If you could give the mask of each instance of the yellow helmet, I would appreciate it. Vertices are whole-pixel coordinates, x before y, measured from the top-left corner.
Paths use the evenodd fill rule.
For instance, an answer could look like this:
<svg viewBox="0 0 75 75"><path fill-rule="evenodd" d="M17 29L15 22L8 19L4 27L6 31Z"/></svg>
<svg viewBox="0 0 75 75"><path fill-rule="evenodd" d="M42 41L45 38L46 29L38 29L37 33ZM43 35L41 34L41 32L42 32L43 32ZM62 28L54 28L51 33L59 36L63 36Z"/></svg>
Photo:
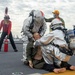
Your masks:
<svg viewBox="0 0 75 75"><path fill-rule="evenodd" d="M59 11L57 10L55 10L51 13L59 15Z"/></svg>

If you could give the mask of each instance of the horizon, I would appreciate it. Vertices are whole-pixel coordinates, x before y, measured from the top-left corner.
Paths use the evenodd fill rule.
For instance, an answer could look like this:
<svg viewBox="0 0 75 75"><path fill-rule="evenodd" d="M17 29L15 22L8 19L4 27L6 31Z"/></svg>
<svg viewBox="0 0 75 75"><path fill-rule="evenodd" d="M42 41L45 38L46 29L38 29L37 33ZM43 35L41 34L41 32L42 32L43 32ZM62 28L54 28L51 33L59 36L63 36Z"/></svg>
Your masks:
<svg viewBox="0 0 75 75"><path fill-rule="evenodd" d="M20 34L23 25L23 21L29 16L30 11L34 9L41 10L43 11L46 18L51 18L53 16L52 11L57 10L61 11L60 12L60 17L62 17L64 19L66 28L71 29L73 29L73 25L75 25L74 23L75 21L74 22L75 17L74 13L75 15L75 7L74 9L75 4L75 0L42 0L44 1L40 0L35 0L37 1L33 0L0 0L0 23L1 21L4 17L5 14L4 13L6 7L8 7L8 14L10 17L11 22L12 20L12 34L15 35L21 36L21 32ZM48 27L50 24L51 23L47 23L47 25L48 28L46 33L49 32L49 27Z"/></svg>

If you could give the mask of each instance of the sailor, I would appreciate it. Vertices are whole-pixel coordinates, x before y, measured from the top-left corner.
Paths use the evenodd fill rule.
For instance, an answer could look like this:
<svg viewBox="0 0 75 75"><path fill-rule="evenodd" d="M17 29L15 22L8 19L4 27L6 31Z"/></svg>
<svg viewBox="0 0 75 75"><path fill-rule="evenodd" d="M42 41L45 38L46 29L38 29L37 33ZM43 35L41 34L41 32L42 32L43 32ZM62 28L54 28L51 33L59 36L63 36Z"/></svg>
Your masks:
<svg viewBox="0 0 75 75"><path fill-rule="evenodd" d="M23 41L23 60L22 58L23 62L25 62L27 57L26 56L26 47L29 41L33 41L35 39L33 37L34 33L40 33L38 34L42 37L45 33L47 27L46 26L46 22L45 21L43 12L39 10L32 10L30 13L28 18L24 20L22 31L23 33L23 37L22 35L23 39L22 37Z"/></svg>
<svg viewBox="0 0 75 75"><path fill-rule="evenodd" d="M53 70L54 69L54 64L55 65L59 67L65 67L67 69L75 70L75 66L71 65L67 63L70 59L72 55L73 55L72 50L70 50L66 41L64 38L65 36L64 31L63 33L64 25L63 27L61 23L60 25L58 24L62 22L61 21L57 19L54 19L52 22L53 25L51 25L51 29L54 30L48 34L45 35L39 39L34 42L34 46L38 46L41 45L42 49L42 51L43 57L46 63L45 69L47 70ZM50 66L52 66L53 68L51 69Z"/></svg>
<svg viewBox="0 0 75 75"><path fill-rule="evenodd" d="M60 20L63 26L65 27L65 23L63 19L59 16L60 14L59 10L55 10L51 13L53 13L53 17L48 19L46 17L45 20L47 22L51 22L56 18L56 19ZM50 28L50 31L52 31L51 28L51 26ZM50 26L53 24L51 23L51 25ZM59 23L59 25L60 25L60 24Z"/></svg>
<svg viewBox="0 0 75 75"><path fill-rule="evenodd" d="M8 14L7 15L8 11L8 8L6 6L5 13L4 20L1 21L0 26L0 31L3 27L3 29L0 41L0 52L1 50L2 44L4 39L6 36L7 34L7 38L9 38L12 46L14 50L14 52L17 52L18 51L15 44L13 39L11 29L12 25L12 21L11 23L10 18Z"/></svg>

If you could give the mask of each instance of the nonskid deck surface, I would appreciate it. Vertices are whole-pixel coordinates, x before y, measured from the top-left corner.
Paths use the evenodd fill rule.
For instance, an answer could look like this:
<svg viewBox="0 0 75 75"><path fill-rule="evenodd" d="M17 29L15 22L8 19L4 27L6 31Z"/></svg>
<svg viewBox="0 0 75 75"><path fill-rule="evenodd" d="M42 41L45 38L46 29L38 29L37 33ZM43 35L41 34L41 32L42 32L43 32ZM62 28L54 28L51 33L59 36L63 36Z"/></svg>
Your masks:
<svg viewBox="0 0 75 75"><path fill-rule="evenodd" d="M13 50L11 45L9 43L9 48L8 52L4 52L3 48L3 46L1 51L0 54L0 75L12 75L12 73L18 72L22 72L23 74L24 75L57 75L54 73L50 72L38 69L32 69L25 65L24 65L22 61L21 62L23 50L22 43L16 43L16 44L18 51L19 52L14 52L14 50ZM57 74L60 75L71 75L69 74L74 75L75 73L75 71L66 71L65 73ZM75 56L74 56L70 59L69 63L75 65Z"/></svg>

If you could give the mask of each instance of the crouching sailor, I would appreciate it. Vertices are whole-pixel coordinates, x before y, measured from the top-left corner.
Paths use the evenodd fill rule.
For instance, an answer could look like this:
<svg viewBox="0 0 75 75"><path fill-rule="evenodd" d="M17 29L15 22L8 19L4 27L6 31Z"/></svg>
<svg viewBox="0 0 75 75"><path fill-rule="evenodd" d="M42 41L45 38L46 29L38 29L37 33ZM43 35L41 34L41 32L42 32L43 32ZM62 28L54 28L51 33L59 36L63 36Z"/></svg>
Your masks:
<svg viewBox="0 0 75 75"><path fill-rule="evenodd" d="M53 31L46 35L45 35L35 42L34 45L35 46L41 45L42 49L42 51L43 57L46 63L45 67L43 68L46 70L50 71L54 71L56 73L63 72L66 70L64 69L75 70L75 66L71 65L67 63L70 59L73 54L72 50L70 49L69 48L67 43L64 37L65 37L65 34L63 30L64 30L64 27L61 25L57 24L57 26L55 23L55 27L53 24L51 28L53 29ZM62 70L58 71L59 69L56 68L61 68L64 70L60 71ZM56 20L59 21L56 19L52 21L55 22Z"/></svg>

